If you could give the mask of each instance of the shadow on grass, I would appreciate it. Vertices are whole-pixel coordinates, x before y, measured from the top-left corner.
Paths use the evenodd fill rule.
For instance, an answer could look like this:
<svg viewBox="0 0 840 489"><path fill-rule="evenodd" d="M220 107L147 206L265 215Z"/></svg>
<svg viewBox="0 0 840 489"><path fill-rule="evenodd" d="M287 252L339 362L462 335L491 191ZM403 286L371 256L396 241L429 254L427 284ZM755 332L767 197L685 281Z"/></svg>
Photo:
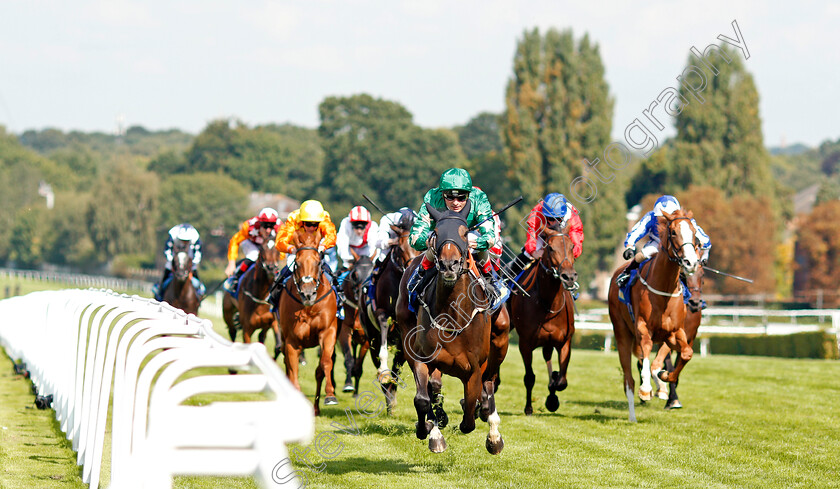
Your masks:
<svg viewBox="0 0 840 489"><path fill-rule="evenodd" d="M390 474L395 474L404 475L410 473L416 472L415 467L427 473L445 473L447 469L444 464L415 464L407 463L401 460L393 459L378 459L371 465L372 460L368 458L353 457L341 460L332 460L327 462L324 473L338 475L354 472L358 472L381 475Z"/></svg>
<svg viewBox="0 0 840 489"><path fill-rule="evenodd" d="M568 400L567 403L574 404L581 406L585 406L597 408L611 409L622 410L627 410L628 406L626 401L619 401L611 400L594 402L596 401L580 401Z"/></svg>

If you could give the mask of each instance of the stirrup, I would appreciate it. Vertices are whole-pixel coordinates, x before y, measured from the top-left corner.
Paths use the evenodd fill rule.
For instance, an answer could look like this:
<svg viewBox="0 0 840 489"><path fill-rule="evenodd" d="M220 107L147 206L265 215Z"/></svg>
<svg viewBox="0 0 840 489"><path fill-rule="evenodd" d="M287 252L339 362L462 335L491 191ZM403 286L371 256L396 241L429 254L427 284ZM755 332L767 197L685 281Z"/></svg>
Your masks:
<svg viewBox="0 0 840 489"><path fill-rule="evenodd" d="M626 272L621 273L616 279L616 283L619 287L623 288L626 284L630 276L630 274Z"/></svg>

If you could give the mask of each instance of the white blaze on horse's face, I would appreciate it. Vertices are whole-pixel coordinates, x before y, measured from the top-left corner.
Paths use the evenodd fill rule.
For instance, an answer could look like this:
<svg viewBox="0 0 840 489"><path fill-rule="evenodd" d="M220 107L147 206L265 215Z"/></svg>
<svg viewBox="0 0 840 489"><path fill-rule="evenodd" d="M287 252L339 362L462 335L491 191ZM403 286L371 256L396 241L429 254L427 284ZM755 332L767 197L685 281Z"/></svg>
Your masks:
<svg viewBox="0 0 840 489"><path fill-rule="evenodd" d="M694 244L694 233L688 220L681 220L678 225L679 232L682 239L683 246L681 248L683 255L681 262L681 265L685 273L690 276L694 274L697 268L698 258Z"/></svg>

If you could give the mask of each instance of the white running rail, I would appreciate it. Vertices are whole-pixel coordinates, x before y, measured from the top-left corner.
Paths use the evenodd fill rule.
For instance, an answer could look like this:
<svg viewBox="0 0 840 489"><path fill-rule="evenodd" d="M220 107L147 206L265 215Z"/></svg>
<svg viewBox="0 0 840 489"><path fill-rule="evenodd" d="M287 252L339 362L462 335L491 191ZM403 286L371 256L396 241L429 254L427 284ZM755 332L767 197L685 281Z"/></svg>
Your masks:
<svg viewBox="0 0 840 489"><path fill-rule="evenodd" d="M99 487L109 403L112 407L110 488L171 488L173 475L253 476L262 487L277 487L272 482L274 468L288 456L285 443L311 441L314 429L313 407L288 380L260 344L247 345L229 342L214 332L211 323L154 300L93 289L37 292L0 301L0 344L11 358L24 364L41 399L51 402L60 425L78 454L77 463L83 466L83 481L93 488ZM198 406L183 403L191 397L206 394L221 394L225 400ZM238 370L239 375L207 374L207 367Z"/></svg>

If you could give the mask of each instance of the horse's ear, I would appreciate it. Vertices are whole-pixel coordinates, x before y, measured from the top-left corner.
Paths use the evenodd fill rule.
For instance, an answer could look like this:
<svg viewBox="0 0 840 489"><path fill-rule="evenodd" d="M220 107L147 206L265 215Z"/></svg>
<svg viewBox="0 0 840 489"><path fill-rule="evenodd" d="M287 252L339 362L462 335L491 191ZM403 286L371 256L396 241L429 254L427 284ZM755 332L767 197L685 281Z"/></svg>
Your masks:
<svg viewBox="0 0 840 489"><path fill-rule="evenodd" d="M293 244L296 249L299 249L301 246L301 231L299 230L293 234Z"/></svg>
<svg viewBox="0 0 840 489"><path fill-rule="evenodd" d="M668 221L672 221L674 218L674 214L670 213L667 212L663 210L662 213L664 218Z"/></svg>
<svg viewBox="0 0 840 489"><path fill-rule="evenodd" d="M443 212L441 212L436 209L428 203L425 203L426 208L430 215L432 216L433 220L438 221L443 216Z"/></svg>
<svg viewBox="0 0 840 489"><path fill-rule="evenodd" d="M693 212L690 210L686 210L685 213L685 217L687 217L689 219L693 219L694 217Z"/></svg>
<svg viewBox="0 0 840 489"><path fill-rule="evenodd" d="M467 199L464 208L458 213L466 222L466 220L469 215L471 207L471 203L469 199Z"/></svg>

